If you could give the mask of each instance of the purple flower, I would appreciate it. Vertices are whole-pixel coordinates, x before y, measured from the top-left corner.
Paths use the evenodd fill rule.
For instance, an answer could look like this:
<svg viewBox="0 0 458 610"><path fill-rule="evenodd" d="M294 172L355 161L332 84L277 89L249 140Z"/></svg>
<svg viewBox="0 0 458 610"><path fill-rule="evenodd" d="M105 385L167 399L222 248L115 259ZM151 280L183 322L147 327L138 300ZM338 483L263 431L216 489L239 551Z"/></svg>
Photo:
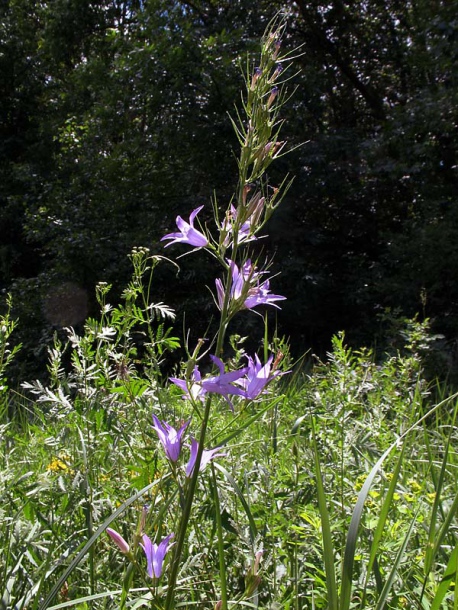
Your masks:
<svg viewBox="0 0 458 610"><path fill-rule="evenodd" d="M201 375L199 370L197 366L195 366L191 377L191 384L184 380L177 378L170 378L170 381L179 387L183 392L183 397L188 398L192 400L199 400L203 401L205 393L202 387L201 380Z"/></svg>
<svg viewBox="0 0 458 610"><path fill-rule="evenodd" d="M236 383L243 388L244 392L243 394L246 399L253 400L263 393L267 385L275 378L283 374L283 373L279 371L271 372L271 367L273 359L273 355L268 359L267 363L263 366L258 356L255 353L255 360L248 356L248 364L246 376L243 378L238 380Z"/></svg>
<svg viewBox="0 0 458 610"><path fill-rule="evenodd" d="M181 428L177 431L171 426L165 422L161 423L157 417L153 413L153 426L157 433L160 441L163 446L168 459L172 462L176 462L178 459L180 454L182 443L182 435L189 424L190 420L184 423Z"/></svg>
<svg viewBox="0 0 458 610"><path fill-rule="evenodd" d="M250 260L246 261L240 270L237 265L231 260L228 261L231 272L232 282L230 290L230 296L231 300L237 300L241 298L244 292L247 293L252 282L257 282L258 277L262 274L255 272ZM222 281L218 278L215 282L217 290L217 296L220 309L223 307L225 293Z"/></svg>
<svg viewBox="0 0 458 610"><path fill-rule="evenodd" d="M152 578L159 579L162 573L164 558L170 547L169 542L174 535L173 533L163 539L158 546L155 542L154 545L146 534L143 535L143 545L141 545L145 553L147 560L147 572L151 579Z"/></svg>
<svg viewBox="0 0 458 610"><path fill-rule="evenodd" d="M169 378L173 383L182 389L185 397L192 399L197 399L204 400L206 393L213 393L221 395L226 399L231 409L234 409L229 398L230 395L244 395L241 389L231 384L240 379L246 373L247 369L245 368L229 372L225 372L224 365L220 359L215 356L211 356L213 363L218 367L220 374L212 376L202 379L200 372L196 365L192 374L191 385L184 380L173 378Z"/></svg>
<svg viewBox="0 0 458 610"><path fill-rule="evenodd" d="M266 280L262 283L251 287L248 293L248 298L245 300L244 305L247 309L251 309L259 305L265 304L266 305L271 305L279 309L279 306L274 304L275 301L281 300L285 300L286 297L270 293L270 285L269 280Z"/></svg>
<svg viewBox="0 0 458 610"><path fill-rule="evenodd" d="M221 446L213 449L207 450L204 449L202 453L199 471L202 471L210 461L216 457L221 457L226 455L226 453L220 453ZM193 438L191 438L190 458L186 468L186 475L188 478L192 476L194 469L198 451L199 447L199 443Z"/></svg>
<svg viewBox="0 0 458 610"><path fill-rule="evenodd" d="M267 279L263 282L260 282L260 276L266 272L256 272L249 259L245 264L239 269L233 261L229 261L232 278L232 284L230 290L230 297L233 302L243 298L243 308L252 309L258 305L267 304L279 308L274 302L280 300L286 300L283 296L270 293L270 285ZM222 280L218 279L215 282L216 286L218 306L221 310L224 304L225 292Z"/></svg>
<svg viewBox="0 0 458 610"><path fill-rule="evenodd" d="M121 551L121 552L125 554L129 553L129 545L122 536L121 534L110 528L106 528L106 532Z"/></svg>
<svg viewBox="0 0 458 610"><path fill-rule="evenodd" d="M180 232L172 233L166 235L160 240L163 241L168 239L173 240L164 247L167 247L175 243L183 243L198 247L203 247L208 245L208 241L204 234L194 228L194 220L199 211L205 206L200 206L192 212L189 219L189 223L185 221L179 216L176 219L177 226Z"/></svg>
<svg viewBox="0 0 458 610"><path fill-rule="evenodd" d="M238 212L236 208L231 204L231 209L224 221L221 228L224 233L226 233L224 240L224 246L229 247L233 245L233 241L232 237L233 231L233 226L237 219ZM256 240L258 238L251 233L255 227L250 217L238 228L237 236L239 245L240 243Z"/></svg>
<svg viewBox="0 0 458 610"><path fill-rule="evenodd" d="M215 356L210 356L214 364L218 367L220 374L215 376L208 377L202 381L202 387L205 392L210 392L222 395L227 401L232 409L232 405L228 397L230 395L241 395L240 390L232 384L241 378L245 373L247 369L245 368L228 372L225 372L225 367L221 360Z"/></svg>

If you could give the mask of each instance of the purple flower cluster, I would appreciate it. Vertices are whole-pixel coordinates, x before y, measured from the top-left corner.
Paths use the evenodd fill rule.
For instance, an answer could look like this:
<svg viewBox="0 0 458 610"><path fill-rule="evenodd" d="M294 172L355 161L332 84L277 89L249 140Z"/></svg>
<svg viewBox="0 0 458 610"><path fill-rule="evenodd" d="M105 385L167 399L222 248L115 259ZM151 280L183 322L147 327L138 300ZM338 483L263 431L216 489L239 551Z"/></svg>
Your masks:
<svg viewBox="0 0 458 610"><path fill-rule="evenodd" d="M231 286L229 290L230 298L231 302L240 303L241 308L252 309L260 305L270 305L279 308L275 301L286 300L283 296L270 293L270 283L268 279L261 281L261 276L266 274L264 271L258 272L249 259L239 268L234 261L230 260L228 262L231 273ZM218 305L221 310L223 307L226 292L221 279L215 280Z"/></svg>
<svg viewBox="0 0 458 610"><path fill-rule="evenodd" d="M169 379L183 391L183 396L192 400L203 400L208 393L218 394L224 397L233 410L233 406L230 400L229 396L239 396L247 400L255 400L264 393L268 384L274 379L283 373L272 370L273 355L263 366L257 354L254 359L248 356L248 366L229 372L225 372L224 365L220 359L215 356L210 357L219 370L219 375L212 375L203 379L197 365L194 369L190 383L177 377ZM168 460L174 464L178 461L184 442L184 433L191 421L184 422L178 430L165 422L160 420L153 413L153 425ZM191 437L190 458L186 468L186 475L191 476L194 469L199 446L195 439ZM200 466L201 471L211 459L227 455L220 452L221 446L213 449L203 450Z"/></svg>
<svg viewBox="0 0 458 610"><path fill-rule="evenodd" d="M231 408L234 408L228 396L239 396L247 400L255 400L264 392L267 385L275 378L282 374L280 371L272 371L273 355L263 366L257 354L254 359L248 356L248 366L229 372L225 372L224 365L217 356L211 356L212 361L217 365L220 374L203 379L197 365L194 369L190 383L184 380L176 378L169 379L182 390L185 398L204 400L207 393L213 393L221 395L225 398Z"/></svg>
<svg viewBox="0 0 458 610"><path fill-rule="evenodd" d="M217 303L222 311L225 298L226 289L229 290L230 301L237 304L232 314L239 308L252 309L260 305L271 305L277 308L276 301L284 300L285 297L271 293L269 279L261 280L261 276L265 275L266 271L257 271L249 258L239 268L233 260L227 260L231 273L231 286L225 287L221 279L216 280ZM170 240L166 247L176 243L181 243L200 248L208 246L209 242L206 236L194 227L194 221L203 206L201 206L192 211L188 223L178 216L176 221L179 231L165 235L161 241ZM254 232L263 212L265 204L265 198L258 193L251 200L245 209L244 220L237 230L238 244L256 239ZM221 227L224 237L224 247L232 246L232 236L239 212L232 204L229 212Z"/></svg>

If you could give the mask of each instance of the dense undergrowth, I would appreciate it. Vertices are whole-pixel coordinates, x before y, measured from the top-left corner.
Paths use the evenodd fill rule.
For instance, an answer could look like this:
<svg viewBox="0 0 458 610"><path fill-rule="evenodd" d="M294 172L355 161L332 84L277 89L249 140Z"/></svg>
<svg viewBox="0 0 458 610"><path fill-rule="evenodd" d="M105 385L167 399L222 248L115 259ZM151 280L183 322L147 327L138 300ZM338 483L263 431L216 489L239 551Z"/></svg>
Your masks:
<svg viewBox="0 0 458 610"><path fill-rule="evenodd" d="M236 408L232 414L223 400L216 406L211 429L212 447L224 442L224 455L202 473L178 582L177 607L213 607L219 598L218 551L215 528L217 506L221 517L230 606L246 597L245 607L276 608L342 608L342 568L349 541L349 527L361 490L386 448L394 447L378 469L365 500L357 533L349 608L451 608L457 564L455 513L457 508L456 403L454 395L437 402L439 388L424 380L417 342L406 341L405 351L376 363L370 350L351 351L342 335L335 337L328 362L316 362L307 374L298 370L278 380L266 404ZM89 321L81 338L68 329L68 345L57 343L50 350L49 385L29 384L20 395L5 388L2 397L1 442L0 582L3 608L37 608L75 606L79 608L117 608L129 569L123 556L103 531L110 523L128 540L133 540L144 505L148 505L148 527L167 533L175 528L177 495L169 466L152 427L152 413L163 419L188 420L192 409L178 391L156 382L155 370L165 349L175 349L176 341L164 328L163 318L173 314L162 306L155 308L157 322L142 322L142 307L129 307L130 291L123 306L112 310L107 306L105 286L98 290L103 313L98 321ZM128 607L149 606L152 598L145 572L131 581ZM126 326L143 338L149 325L151 340L141 360ZM70 352L71 368L66 373L60 363L65 352ZM258 552L262 551L258 575L252 573ZM329 586L334 587L338 600L331 606ZM417 323L413 331L425 335L426 329ZM135 253L145 263L149 257ZM68 565L73 569L62 578Z"/></svg>

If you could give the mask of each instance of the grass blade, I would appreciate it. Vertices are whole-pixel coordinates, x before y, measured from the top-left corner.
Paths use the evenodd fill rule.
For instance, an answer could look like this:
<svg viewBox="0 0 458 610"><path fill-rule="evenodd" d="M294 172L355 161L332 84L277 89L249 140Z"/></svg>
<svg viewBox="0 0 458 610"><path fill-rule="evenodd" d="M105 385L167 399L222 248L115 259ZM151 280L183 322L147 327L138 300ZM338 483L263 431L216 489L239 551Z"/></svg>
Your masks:
<svg viewBox="0 0 458 610"><path fill-rule="evenodd" d="M329 610L338 610L338 594L335 575L334 554L330 524L329 513L327 507L318 449L316 439L314 421L311 417L312 427L313 449L316 478L318 503L321 519L323 548L326 579L326 585L328 596L328 606Z"/></svg>
<svg viewBox="0 0 458 610"><path fill-rule="evenodd" d="M228 471L223 467L219 464L215 462L214 465L215 469L219 470L229 482L233 488L241 503L244 509L248 519L249 524L250 536L251 543L254 544L258 534L257 528L249 505L236 481Z"/></svg>
<svg viewBox="0 0 458 610"><path fill-rule="evenodd" d="M354 559L359 527L365 502L373 482L376 476L388 455L396 448L400 446L401 441L442 406L448 402L457 398L458 394L457 393L436 404L416 422L405 431L382 455L372 469L359 493L357 501L353 512L351 521L347 536L344 554L344 559L342 569L342 581L340 599L340 606L339 610L348 610L350 605Z"/></svg>
<svg viewBox="0 0 458 610"><path fill-rule="evenodd" d="M456 579L458 568L458 542L451 555L443 576L432 602L430 610L441 610L443 600L447 592ZM455 608L458 601L458 597L455 592Z"/></svg>
<svg viewBox="0 0 458 610"><path fill-rule="evenodd" d="M369 560L367 566L367 571L362 600L361 607L364 608L368 581L376 560L377 553L390 508L396 487L400 472L406 445L404 443L399 457L396 463L395 469L389 485L388 491L382 505L379 518L377 524L371 546Z"/></svg>

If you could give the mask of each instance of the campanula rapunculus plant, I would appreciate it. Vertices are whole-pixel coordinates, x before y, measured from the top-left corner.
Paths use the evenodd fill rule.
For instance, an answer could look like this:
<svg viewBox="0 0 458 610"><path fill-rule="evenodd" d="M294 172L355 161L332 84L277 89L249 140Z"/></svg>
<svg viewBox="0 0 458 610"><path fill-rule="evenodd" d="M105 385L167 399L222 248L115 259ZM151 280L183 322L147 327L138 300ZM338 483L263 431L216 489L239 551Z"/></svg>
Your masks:
<svg viewBox="0 0 458 610"><path fill-rule="evenodd" d="M281 124L277 117L284 97L283 84L278 79L286 72L285 57L281 57L281 36L286 24L282 22L269 29L263 40L260 61L252 74L246 76L247 92L244 104L245 121L238 114L239 122L233 122L241 147L238 183L234 198L227 207L222 220L214 218L219 237L206 236L194 229L193 222L201 207L193 211L188 224L180 218L176 222L181 232L168 234L163 239L171 240L169 244L182 243L206 250L220 261L225 277L215 279L216 292L214 300L219 312L219 328L212 341L215 348L211 361L215 370L204 376L197 363L200 359L200 343L188 362L184 377L172 377L171 381L181 389L185 398L189 400L200 416L200 433L197 439L191 439L191 456L186 469L186 475L189 480L186 490L186 498L175 545L165 606L165 610L170 610L174 607L175 588L199 475L203 466L220 453L218 449L204 450L207 431L213 416L212 404L215 396L222 396L233 410L233 402L240 400L258 401L267 394L269 385L282 373L272 370L273 356L263 365L257 355L248 358L248 366L229 371L221 359L229 322L239 311L268 306L279 308L278 302L286 298L271 292L266 269L258 268L252 261L248 248L258 238L263 227L281 201L289 185L269 188L264 179L264 175L271 162L283 153L286 143L279 139ZM219 528L220 554L221 608L227 610L226 576L222 558L223 534ZM230 257L225 256L230 248Z"/></svg>
<svg viewBox="0 0 458 610"><path fill-rule="evenodd" d="M168 460L173 479L179 488L176 498L176 509L167 505L167 513L173 521L169 529L176 532L169 572L165 600L156 606L162 610L171 610L176 607L177 583L197 493L199 489L198 478L209 474L203 470L214 458L230 455L230 451L222 453L222 446L237 435L236 420L250 411L248 426L257 420L246 404L251 401L255 410L260 400L269 399L269 385L282 374L273 363L273 355L263 365L257 355L248 358L247 366L222 361L228 347L226 337L232 318L239 312L270 306L280 309L277 303L286 297L271 292L267 269L259 266L250 250L274 211L281 202L289 186L285 181L278 186L268 186L265 176L266 170L275 159L284 154L286 142L280 139L281 121L278 116L284 100L288 54L281 55L281 39L286 24L282 19L273 21L262 40L261 56L245 76L246 92L242 112L237 112L237 121L232 121L241 149L238 161L238 177L234 195L224 210L214 201L215 236L205 224L205 233L194 226L198 214L204 206L199 206L191 212L188 223L179 215L176 220L178 231L166 234L161 241L167 241L165 248L180 243L210 255L220 263L223 275L215 280L216 292L213 296L219 323L214 336L200 339L182 370L184 374L171 377L170 381L182 391L186 406L193 416L177 430L153 414L153 425ZM212 468L211 473L215 507L219 565L219 590L215 601L222 610L228 610L227 571L224 564L225 541L220 516L217 470ZM136 539L143 540L142 547L147 557L148 575L155 580L162 575L164 558L170 547L171 534L158 544L154 544L140 526ZM188 428L197 430L190 437L190 456L183 479L176 465L180 459ZM220 408L223 398L233 412L240 405L236 415ZM123 541L111 534L121 550L125 548ZM214 448L205 450L210 432ZM157 527L163 527L165 518L162 512ZM206 342L212 347L201 353ZM252 595L253 587L246 594Z"/></svg>

